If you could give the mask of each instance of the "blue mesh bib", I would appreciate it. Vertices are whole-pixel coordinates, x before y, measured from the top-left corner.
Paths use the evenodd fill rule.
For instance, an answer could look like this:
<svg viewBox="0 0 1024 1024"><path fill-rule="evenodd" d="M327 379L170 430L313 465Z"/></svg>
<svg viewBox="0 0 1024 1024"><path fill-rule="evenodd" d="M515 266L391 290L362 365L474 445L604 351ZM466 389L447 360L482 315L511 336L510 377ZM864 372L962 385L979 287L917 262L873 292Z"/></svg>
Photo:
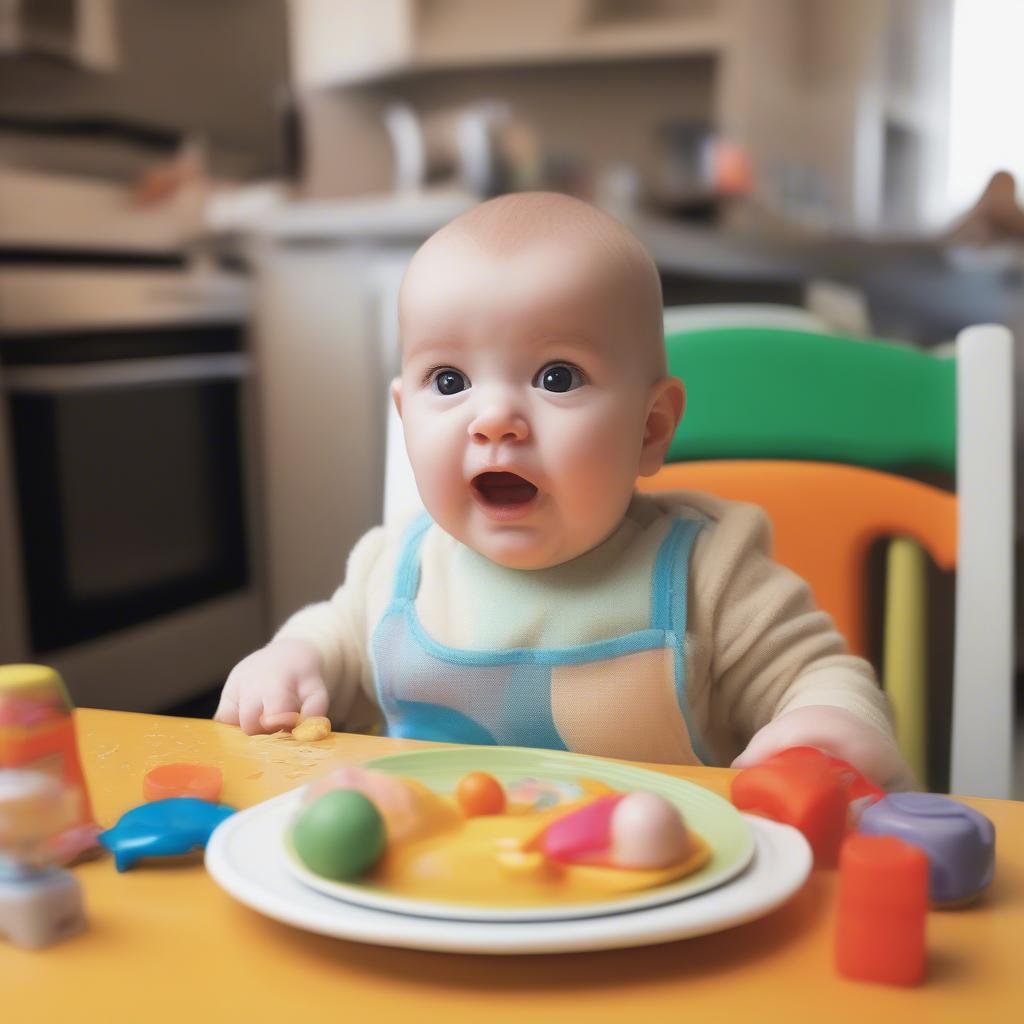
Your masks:
<svg viewBox="0 0 1024 1024"><path fill-rule="evenodd" d="M440 644L425 632L414 606L420 578L420 546L433 521L425 514L408 529L399 555L393 597L374 633L371 651L377 694L390 736L456 743L526 746L670 763L695 763L709 760L690 721L685 691L685 654L689 557L702 522L676 518L656 555L651 582L651 614L648 628L598 642L560 648L518 648L499 650L457 649Z"/></svg>

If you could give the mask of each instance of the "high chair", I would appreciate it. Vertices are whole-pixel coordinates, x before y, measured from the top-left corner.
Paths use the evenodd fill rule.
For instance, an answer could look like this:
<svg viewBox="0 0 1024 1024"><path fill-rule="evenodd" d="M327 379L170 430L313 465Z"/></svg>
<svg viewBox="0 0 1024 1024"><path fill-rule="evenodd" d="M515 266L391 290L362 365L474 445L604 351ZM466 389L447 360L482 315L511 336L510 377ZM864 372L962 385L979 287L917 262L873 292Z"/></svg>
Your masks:
<svg viewBox="0 0 1024 1024"><path fill-rule="evenodd" d="M1011 580L1012 576L1011 345L1005 328L985 326L962 332L955 357L940 359L912 349L812 334L802 321L791 330L742 328L698 331L668 338L670 369L688 384L688 408L669 452L669 460L753 459L824 460L852 465L827 467L808 477L807 467L752 469L729 481L734 461L719 469L694 461L665 467L657 477L639 481L642 489L706 488L730 497L788 508L785 524L776 521L776 556L810 581L818 602L832 613L856 652L866 650L864 551L879 537L917 538L942 568L958 562L951 789L955 792L1005 796L1009 793L1012 704ZM902 690L890 691L904 748L924 752L923 659L908 629L923 630L924 561L917 544L900 538L890 545L884 676L902 680ZM421 508L396 411L389 401L384 504L384 522ZM837 495L846 494L846 548L841 555L822 533L816 548L801 504L792 499L801 486L815 491L824 479L834 491L816 499L819 508L837 508ZM907 465L931 467L957 476L957 495L892 474ZM922 756L911 757L920 778L924 775ZM739 489L761 480L753 492ZM969 692L967 679L979 680Z"/></svg>
<svg viewBox="0 0 1024 1024"><path fill-rule="evenodd" d="M929 779L926 691L927 659L926 620L927 554L918 542L905 535L890 538L886 547L884 626L881 672L894 713L896 739L902 753L918 779ZM665 308L663 318L665 337L710 328L778 328L801 332L839 334L847 333L808 309L776 305L737 303L722 305L694 305ZM851 325L849 332L863 338L871 332L863 296L829 282L812 282L808 289L810 301L815 293L837 312ZM852 600L857 608L863 600L859 586L845 585L835 596L844 602L841 609L835 601L825 599L855 651L863 653L866 641L846 610ZM815 577L814 564L802 568Z"/></svg>
<svg viewBox="0 0 1024 1024"><path fill-rule="evenodd" d="M811 311L797 307L764 303L730 303L726 304L704 304L666 307L663 312L664 333L667 337L677 333L717 327L765 327L822 333L830 332L829 324Z"/></svg>
<svg viewBox="0 0 1024 1024"><path fill-rule="evenodd" d="M881 672L894 714L896 742L918 780L929 779L927 712L927 645L926 632L927 554L918 542L904 535L891 538L886 546L884 625ZM742 328L779 328L802 332L839 334L848 333L809 310L787 306L736 303L725 305L696 305L665 308L663 320L666 337L679 333L717 327ZM848 332L864 338L870 333L867 309L862 296L829 281L812 282L808 289L808 300L819 307L823 302L851 326ZM844 631L858 652L866 644L837 606L828 602L844 624ZM846 587L855 601L862 601L859 586Z"/></svg>
<svg viewBox="0 0 1024 1024"><path fill-rule="evenodd" d="M854 650L862 654L866 645L864 615L867 550L873 540L893 535L918 539L941 567L957 566L951 777L952 792L1006 797L1010 792L1012 717L1012 464L1011 339L1004 327L980 326L961 332L954 357L940 358L909 348L792 331L748 328L698 331L668 338L670 370L687 383L689 405L668 457L677 461L640 485L642 490L702 489L765 506L776 528L776 557L809 580L819 604L832 613ZM894 475L893 469L921 466L956 474L956 493ZM897 713L921 734L924 726L923 694L894 695ZM913 547L895 547L889 557L909 559L901 579L923 579L923 563L915 562ZM901 607L920 620L920 609L904 600ZM887 669L900 652L887 652Z"/></svg>

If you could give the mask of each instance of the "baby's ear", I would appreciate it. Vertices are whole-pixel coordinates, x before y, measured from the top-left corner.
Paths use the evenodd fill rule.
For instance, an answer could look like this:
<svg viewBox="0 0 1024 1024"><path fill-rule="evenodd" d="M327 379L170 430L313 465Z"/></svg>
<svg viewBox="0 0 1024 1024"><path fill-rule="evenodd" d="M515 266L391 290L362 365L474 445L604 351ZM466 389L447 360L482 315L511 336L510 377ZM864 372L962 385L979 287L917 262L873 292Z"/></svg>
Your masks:
<svg viewBox="0 0 1024 1024"><path fill-rule="evenodd" d="M680 378L666 377L656 383L651 391L638 473L642 476L652 476L661 468L678 425L682 417L685 405L685 388Z"/></svg>
<svg viewBox="0 0 1024 1024"><path fill-rule="evenodd" d="M395 377L390 384L390 391L393 402L400 419L402 415L402 382L401 377Z"/></svg>

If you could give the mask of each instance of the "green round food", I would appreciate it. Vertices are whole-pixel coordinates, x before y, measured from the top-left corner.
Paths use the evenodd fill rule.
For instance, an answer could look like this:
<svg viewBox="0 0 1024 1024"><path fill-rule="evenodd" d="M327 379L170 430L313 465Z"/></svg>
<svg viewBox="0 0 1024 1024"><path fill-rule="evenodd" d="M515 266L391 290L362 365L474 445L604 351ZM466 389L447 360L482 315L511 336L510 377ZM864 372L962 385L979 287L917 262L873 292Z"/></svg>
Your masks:
<svg viewBox="0 0 1024 1024"><path fill-rule="evenodd" d="M292 839L295 850L302 862L314 873L338 881L358 878L372 868L380 858L386 846L386 831L383 819L375 804L363 794L354 790L336 789L327 792L302 811L293 825Z"/></svg>

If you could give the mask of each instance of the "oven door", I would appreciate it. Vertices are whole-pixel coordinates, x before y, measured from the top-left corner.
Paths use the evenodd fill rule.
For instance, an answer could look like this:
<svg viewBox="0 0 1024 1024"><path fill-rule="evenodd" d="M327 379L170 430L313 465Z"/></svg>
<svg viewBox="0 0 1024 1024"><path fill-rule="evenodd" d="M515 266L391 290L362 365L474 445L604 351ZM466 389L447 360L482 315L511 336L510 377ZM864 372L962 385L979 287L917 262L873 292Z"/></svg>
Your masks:
<svg viewBox="0 0 1024 1024"><path fill-rule="evenodd" d="M82 643L246 587L250 582L239 383L248 372L248 356L237 349L238 325L189 326L187 354L174 354L175 345L159 345L159 332L127 332L119 339L104 331L100 348L90 350L89 338L35 338L22 346L5 339L3 385L6 393L20 524L23 567L32 650L38 654Z"/></svg>

